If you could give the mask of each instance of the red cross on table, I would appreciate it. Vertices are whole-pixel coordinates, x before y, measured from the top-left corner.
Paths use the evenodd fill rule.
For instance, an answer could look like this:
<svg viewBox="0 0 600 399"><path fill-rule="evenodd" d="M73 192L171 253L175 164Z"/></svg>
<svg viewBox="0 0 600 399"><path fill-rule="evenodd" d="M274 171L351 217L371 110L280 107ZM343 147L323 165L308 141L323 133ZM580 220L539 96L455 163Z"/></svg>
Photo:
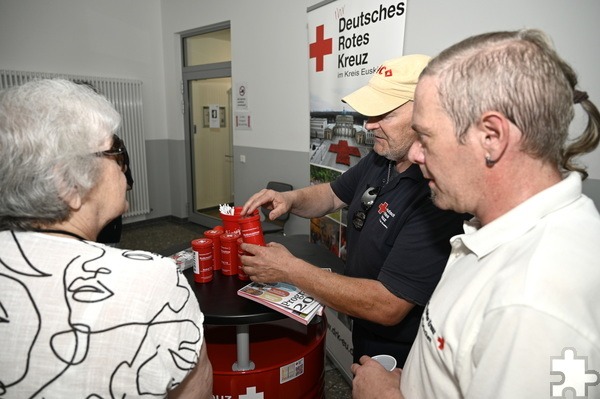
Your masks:
<svg viewBox="0 0 600 399"><path fill-rule="evenodd" d="M348 146L347 140L341 140L336 144L330 144L329 152L337 153L336 159L336 163L344 164L350 166L350 155L359 157L361 156L360 152L358 148L353 146Z"/></svg>
<svg viewBox="0 0 600 399"><path fill-rule="evenodd" d="M324 25L320 25L316 27L316 40L314 43L310 43L309 48L309 58L316 58L316 72L320 72L323 71L324 56L332 53L332 38L324 39Z"/></svg>

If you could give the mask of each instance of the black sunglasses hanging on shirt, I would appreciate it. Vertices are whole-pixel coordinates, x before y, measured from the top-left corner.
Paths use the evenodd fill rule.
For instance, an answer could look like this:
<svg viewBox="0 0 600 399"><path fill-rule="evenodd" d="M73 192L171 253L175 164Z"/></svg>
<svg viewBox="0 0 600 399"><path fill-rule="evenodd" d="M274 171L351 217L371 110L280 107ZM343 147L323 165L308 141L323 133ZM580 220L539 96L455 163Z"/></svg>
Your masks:
<svg viewBox="0 0 600 399"><path fill-rule="evenodd" d="M361 209L357 210L354 214L352 219L352 223L354 227L357 231L361 231L364 225L368 211L370 210L374 203L382 187L373 187L367 186L367 188L363 194L361 198Z"/></svg>

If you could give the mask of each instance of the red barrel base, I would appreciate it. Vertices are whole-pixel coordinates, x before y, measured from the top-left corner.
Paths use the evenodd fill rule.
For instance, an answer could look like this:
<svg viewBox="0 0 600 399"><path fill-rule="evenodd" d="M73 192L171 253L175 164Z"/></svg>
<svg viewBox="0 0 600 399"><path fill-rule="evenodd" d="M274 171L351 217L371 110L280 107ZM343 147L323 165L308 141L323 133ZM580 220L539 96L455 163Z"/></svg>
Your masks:
<svg viewBox="0 0 600 399"><path fill-rule="evenodd" d="M236 326L205 326L208 353L213 369L213 398L277 399L281 398L294 399L324 398L324 377L326 322L324 316L319 322L306 326L287 318L283 320L249 326L250 352L249 357L256 367L249 371L233 371L232 367L236 360Z"/></svg>

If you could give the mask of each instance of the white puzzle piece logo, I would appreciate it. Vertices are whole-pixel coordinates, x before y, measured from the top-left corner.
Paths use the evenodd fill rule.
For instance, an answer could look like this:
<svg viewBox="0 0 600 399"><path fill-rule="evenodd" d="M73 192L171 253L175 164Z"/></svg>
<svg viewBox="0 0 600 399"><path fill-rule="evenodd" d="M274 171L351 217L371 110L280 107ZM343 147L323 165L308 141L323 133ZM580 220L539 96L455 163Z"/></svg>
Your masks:
<svg viewBox="0 0 600 399"><path fill-rule="evenodd" d="M551 398L565 398L567 392L571 391L574 395L574 398L588 398L588 387L600 384L600 374L595 370L587 370L587 356L577 356L575 348L564 348L561 357L551 357L551 375L562 375L561 382L551 382Z"/></svg>

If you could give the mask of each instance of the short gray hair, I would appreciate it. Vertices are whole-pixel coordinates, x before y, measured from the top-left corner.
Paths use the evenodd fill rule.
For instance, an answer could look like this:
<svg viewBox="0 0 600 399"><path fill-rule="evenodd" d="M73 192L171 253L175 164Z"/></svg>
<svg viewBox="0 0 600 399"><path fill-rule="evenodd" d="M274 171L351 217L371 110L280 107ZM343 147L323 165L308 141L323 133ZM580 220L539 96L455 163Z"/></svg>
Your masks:
<svg viewBox="0 0 600 399"><path fill-rule="evenodd" d="M96 183L100 172L100 161L94 154L100 150L102 144L108 141L120 126L121 117L108 100L87 86L60 79L47 79L34 81L0 92L0 229L26 230L63 221L70 217L70 209L64 198L75 192L84 197Z"/></svg>
<svg viewBox="0 0 600 399"><path fill-rule="evenodd" d="M574 97L577 76L573 69L556 53L550 40L543 32L533 29L527 29L510 32L493 32L470 37L443 51L429 63L421 76L436 76L438 80L438 91L442 106L453 121L458 137L461 141L469 127L486 111L497 111L502 113L523 132L522 150L532 156L559 165L565 170L576 170L587 176L585 169L574 165L571 158L593 150L598 145L600 118L597 108L585 97L581 104L588 115L588 127L576 142L565 148L569 126L574 116Z"/></svg>

